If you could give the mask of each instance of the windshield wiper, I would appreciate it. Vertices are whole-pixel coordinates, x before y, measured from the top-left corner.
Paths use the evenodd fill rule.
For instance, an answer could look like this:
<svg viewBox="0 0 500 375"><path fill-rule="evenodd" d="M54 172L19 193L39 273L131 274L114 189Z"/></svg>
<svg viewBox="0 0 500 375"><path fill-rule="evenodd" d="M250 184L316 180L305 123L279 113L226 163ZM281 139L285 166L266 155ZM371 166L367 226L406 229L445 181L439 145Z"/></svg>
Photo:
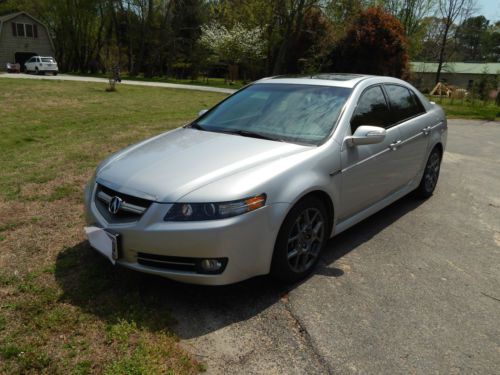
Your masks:
<svg viewBox="0 0 500 375"><path fill-rule="evenodd" d="M268 136L264 134L256 132L245 130L231 130L227 131L223 131L224 133L241 135L242 136L246 137L250 137L268 140L277 141L283 142L283 140L278 138Z"/></svg>
<svg viewBox="0 0 500 375"><path fill-rule="evenodd" d="M187 128L191 128L199 130L204 130L202 131L206 130L206 129L197 123L196 122L192 122L194 123L191 123L186 126Z"/></svg>

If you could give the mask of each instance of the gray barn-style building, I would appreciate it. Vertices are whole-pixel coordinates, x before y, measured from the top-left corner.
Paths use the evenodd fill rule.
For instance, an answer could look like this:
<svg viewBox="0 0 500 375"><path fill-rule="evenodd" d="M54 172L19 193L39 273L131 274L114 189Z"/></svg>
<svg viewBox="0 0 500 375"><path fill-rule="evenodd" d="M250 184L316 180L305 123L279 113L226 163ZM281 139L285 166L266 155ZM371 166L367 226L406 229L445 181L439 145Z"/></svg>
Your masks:
<svg viewBox="0 0 500 375"><path fill-rule="evenodd" d="M461 88L465 89L469 89L484 76L489 76L492 78L500 78L500 63L476 63L454 62L449 62L443 65L440 77L441 82ZM411 62L412 77L411 81L418 89L428 91L432 90L435 85L435 80L438 64L429 62Z"/></svg>
<svg viewBox="0 0 500 375"><path fill-rule="evenodd" d="M47 28L42 22L25 12L19 12L0 17L0 69L5 71L7 63L19 63L24 71L24 63L31 57L35 55L46 56L54 56L54 47L53 42Z"/></svg>

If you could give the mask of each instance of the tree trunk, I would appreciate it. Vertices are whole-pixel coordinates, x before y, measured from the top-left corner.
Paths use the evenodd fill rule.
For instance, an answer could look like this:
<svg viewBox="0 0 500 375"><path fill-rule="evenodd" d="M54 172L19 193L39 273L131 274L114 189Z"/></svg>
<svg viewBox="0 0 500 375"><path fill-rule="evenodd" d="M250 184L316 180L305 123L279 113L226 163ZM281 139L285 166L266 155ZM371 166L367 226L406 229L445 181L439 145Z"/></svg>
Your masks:
<svg viewBox="0 0 500 375"><path fill-rule="evenodd" d="M449 21L447 20L440 49L438 64L438 69L437 69L435 82L436 84L440 82L440 78L442 67L444 60L445 50L447 42L447 36L449 31L450 25Z"/></svg>

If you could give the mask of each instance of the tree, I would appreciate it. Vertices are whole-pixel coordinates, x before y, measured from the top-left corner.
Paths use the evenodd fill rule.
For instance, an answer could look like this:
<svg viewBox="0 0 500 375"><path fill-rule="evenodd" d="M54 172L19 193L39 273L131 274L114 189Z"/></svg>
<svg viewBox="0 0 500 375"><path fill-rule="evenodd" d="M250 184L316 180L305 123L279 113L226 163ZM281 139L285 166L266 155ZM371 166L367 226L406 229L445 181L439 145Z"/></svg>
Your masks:
<svg viewBox="0 0 500 375"><path fill-rule="evenodd" d="M500 21L498 21L493 25L491 25L488 29L485 40L483 48L485 55L485 60L491 62L500 62Z"/></svg>
<svg viewBox="0 0 500 375"><path fill-rule="evenodd" d="M479 16L475 17L471 17L464 20L457 29L456 34L456 38L459 45L460 45L461 59L465 61L483 61L486 53L485 47L487 42L489 21L483 16Z"/></svg>
<svg viewBox="0 0 500 375"><path fill-rule="evenodd" d="M436 17L425 17L422 21L423 34L420 43L421 43L420 47L413 57L416 61L437 61L439 58L440 49L435 48L441 44L445 28L445 23L443 19ZM455 54L456 44L454 37L456 26L453 24L448 33L448 39L446 45L445 55L449 57Z"/></svg>
<svg viewBox="0 0 500 375"><path fill-rule="evenodd" d="M313 7L318 6L319 0L275 0L270 3L272 3L274 16L272 30L277 30L277 37L273 45L275 48L270 51L272 55L267 57L271 59L273 69L268 71L274 75L281 74L288 71L287 62L299 35L303 27L304 18L307 12Z"/></svg>
<svg viewBox="0 0 500 375"><path fill-rule="evenodd" d="M239 63L255 61L263 57L264 46L262 30L258 27L249 29L238 23L229 29L218 23L215 22L201 27L201 31L200 44L205 48L212 51L222 61L228 64L229 74L229 79L232 81L237 78L235 68Z"/></svg>
<svg viewBox="0 0 500 375"><path fill-rule="evenodd" d="M351 24L360 14L364 7L364 0L332 0L327 2L324 7L324 11L326 15L330 20L332 24L335 39L339 39L345 36L346 32L346 28L345 25Z"/></svg>
<svg viewBox="0 0 500 375"><path fill-rule="evenodd" d="M311 72L313 73L319 71L327 59L330 48L334 41L334 29L330 20L320 8L312 7L306 12L302 26L295 39L294 45L288 55L288 60L286 63L288 73Z"/></svg>
<svg viewBox="0 0 500 375"><path fill-rule="evenodd" d="M409 52L410 56L415 56L422 47L422 38L426 31L424 19L431 13L435 4L435 0L386 0L385 5L385 9L399 20L403 26L407 38L409 43Z"/></svg>
<svg viewBox="0 0 500 375"><path fill-rule="evenodd" d="M444 21L444 29L439 48L438 67L435 80L436 84L440 81L440 77L443 64L447 57L445 53L448 40L448 35L453 24L457 21L467 16L473 8L474 0L438 0L438 13Z"/></svg>
<svg viewBox="0 0 500 375"><path fill-rule="evenodd" d="M335 46L330 56L331 62L329 67L332 71L383 75L405 78L408 74L408 63L407 42L402 25L396 18L379 7L373 7L361 12L359 17L349 26L346 35Z"/></svg>

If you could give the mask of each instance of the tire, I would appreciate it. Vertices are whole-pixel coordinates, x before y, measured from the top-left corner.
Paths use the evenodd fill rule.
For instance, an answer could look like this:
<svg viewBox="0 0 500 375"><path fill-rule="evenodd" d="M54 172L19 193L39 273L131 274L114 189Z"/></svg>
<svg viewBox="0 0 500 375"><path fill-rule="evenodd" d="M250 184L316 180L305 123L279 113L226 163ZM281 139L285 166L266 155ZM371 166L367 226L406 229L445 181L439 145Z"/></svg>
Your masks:
<svg viewBox="0 0 500 375"><path fill-rule="evenodd" d="M53 76L57 76L58 74L58 72L54 72L53 75Z"/></svg>
<svg viewBox="0 0 500 375"><path fill-rule="evenodd" d="M306 277L313 271L326 244L329 236L328 230L330 221L326 210L323 204L319 199L312 197L306 197L295 205L287 215L280 229L274 250L271 268L271 276L276 279L282 282L290 283L298 281Z"/></svg>
<svg viewBox="0 0 500 375"><path fill-rule="evenodd" d="M426 199L432 196L438 181L442 156L441 150L437 147L435 147L430 154L427 162L425 168L421 181L418 187L415 191L416 197L420 199Z"/></svg>

